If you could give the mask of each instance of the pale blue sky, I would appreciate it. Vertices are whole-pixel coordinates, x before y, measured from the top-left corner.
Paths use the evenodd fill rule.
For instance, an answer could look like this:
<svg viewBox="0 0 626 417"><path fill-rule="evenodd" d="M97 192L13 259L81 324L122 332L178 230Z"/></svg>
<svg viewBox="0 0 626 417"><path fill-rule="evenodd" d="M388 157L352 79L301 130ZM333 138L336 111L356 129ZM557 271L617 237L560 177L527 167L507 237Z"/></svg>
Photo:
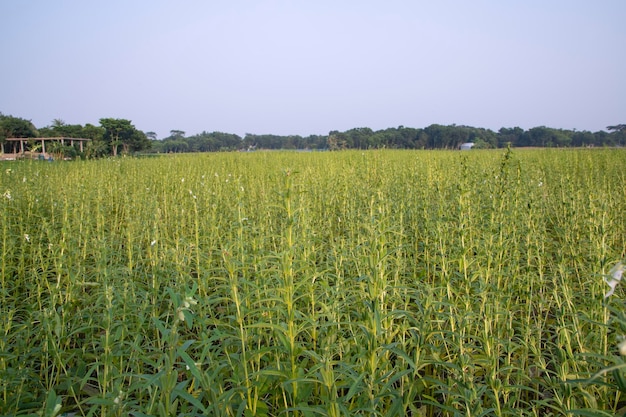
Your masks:
<svg viewBox="0 0 626 417"><path fill-rule="evenodd" d="M162 138L175 128L191 135L207 130L240 134L320 134L357 127L380 129L399 126L424 127L433 124L461 124L494 129L517 126L527 129L537 126L596 131L613 124L626 123L626 1L622 0L414 0L212 0L57 0L0 0L0 112L32 120L40 128L59 118L70 124L97 124L101 117L129 118L142 131L154 131Z"/></svg>

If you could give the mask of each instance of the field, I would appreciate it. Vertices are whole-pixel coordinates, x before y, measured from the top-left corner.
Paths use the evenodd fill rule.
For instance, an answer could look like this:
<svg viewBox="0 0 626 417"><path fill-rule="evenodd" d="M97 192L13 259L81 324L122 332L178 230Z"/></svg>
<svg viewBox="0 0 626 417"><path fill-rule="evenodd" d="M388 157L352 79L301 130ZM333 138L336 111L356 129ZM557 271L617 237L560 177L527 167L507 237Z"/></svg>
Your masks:
<svg viewBox="0 0 626 417"><path fill-rule="evenodd" d="M342 415L413 416L614 416L626 407L626 369L618 346L626 332L625 287L616 286L614 295L604 298L611 269L626 257L626 150L544 150L440 151L382 151L322 153L252 152L66 162L3 162L0 171L0 415L83 416L338 416Z"/></svg>

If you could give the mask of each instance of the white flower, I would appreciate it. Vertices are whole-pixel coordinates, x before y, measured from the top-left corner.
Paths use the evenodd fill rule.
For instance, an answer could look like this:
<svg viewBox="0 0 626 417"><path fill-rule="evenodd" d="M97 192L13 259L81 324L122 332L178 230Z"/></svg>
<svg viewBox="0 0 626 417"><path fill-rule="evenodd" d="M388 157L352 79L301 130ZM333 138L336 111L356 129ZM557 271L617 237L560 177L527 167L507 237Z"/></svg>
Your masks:
<svg viewBox="0 0 626 417"><path fill-rule="evenodd" d="M202 363L200 362L194 362L195 367L199 369L201 367ZM186 365L186 370L190 370L190 369L189 365Z"/></svg>
<svg viewBox="0 0 626 417"><path fill-rule="evenodd" d="M617 285L621 280L625 268L624 264L620 260L609 272L609 274L604 277L605 282L611 287L609 291L605 294L604 298L607 298L613 294Z"/></svg>
<svg viewBox="0 0 626 417"><path fill-rule="evenodd" d="M11 200L12 198L10 190L7 190L3 195L3 197L7 198L7 199Z"/></svg>
<svg viewBox="0 0 626 417"><path fill-rule="evenodd" d="M28 242L30 242L30 236L28 234L24 234L24 239Z"/></svg>
<svg viewBox="0 0 626 417"><path fill-rule="evenodd" d="M621 342L618 344L618 348L620 355L625 356L626 356L626 338L623 338Z"/></svg>
<svg viewBox="0 0 626 417"><path fill-rule="evenodd" d="M124 392L120 390L118 395L114 400L114 404L119 405L123 399L124 395Z"/></svg>
<svg viewBox="0 0 626 417"><path fill-rule="evenodd" d="M181 322L185 322L185 318L184 311L189 310L191 306L196 305L197 301L190 296L187 296L183 301L182 306L177 308L177 314L178 318Z"/></svg>
<svg viewBox="0 0 626 417"><path fill-rule="evenodd" d="M154 246L157 242L156 240L152 240L150 244L150 246Z"/></svg>
<svg viewBox="0 0 626 417"><path fill-rule="evenodd" d="M185 179L183 178L181 178L181 182L184 183Z"/></svg>
<svg viewBox="0 0 626 417"><path fill-rule="evenodd" d="M187 309L191 307L192 305L196 305L197 303L197 301L191 297L189 296L187 296L183 302L183 305L185 309Z"/></svg>

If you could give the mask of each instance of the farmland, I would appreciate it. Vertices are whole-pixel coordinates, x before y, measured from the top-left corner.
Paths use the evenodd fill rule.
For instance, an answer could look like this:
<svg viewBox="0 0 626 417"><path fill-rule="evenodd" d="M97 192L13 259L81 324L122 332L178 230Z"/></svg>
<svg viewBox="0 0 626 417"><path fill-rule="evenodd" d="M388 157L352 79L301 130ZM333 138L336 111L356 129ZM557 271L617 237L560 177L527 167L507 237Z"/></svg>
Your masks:
<svg viewBox="0 0 626 417"><path fill-rule="evenodd" d="M605 299L608 287L602 278L626 255L626 151L621 149L545 150L438 151L250 152L64 162L3 162L0 170L0 415L151 416L235 415L282 416L396 415L431 416L610 416L626 407L626 372L617 347L626 331L623 287Z"/></svg>

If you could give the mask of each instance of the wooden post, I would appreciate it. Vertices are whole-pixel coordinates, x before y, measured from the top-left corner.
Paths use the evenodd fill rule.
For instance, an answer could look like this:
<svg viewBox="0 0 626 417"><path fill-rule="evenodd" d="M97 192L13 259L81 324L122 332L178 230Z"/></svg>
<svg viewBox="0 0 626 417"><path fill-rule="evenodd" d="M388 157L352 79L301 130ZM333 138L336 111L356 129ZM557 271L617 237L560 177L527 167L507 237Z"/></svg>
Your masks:
<svg viewBox="0 0 626 417"><path fill-rule="evenodd" d="M45 142L42 138L42 151L45 157L46 150L45 149Z"/></svg>

